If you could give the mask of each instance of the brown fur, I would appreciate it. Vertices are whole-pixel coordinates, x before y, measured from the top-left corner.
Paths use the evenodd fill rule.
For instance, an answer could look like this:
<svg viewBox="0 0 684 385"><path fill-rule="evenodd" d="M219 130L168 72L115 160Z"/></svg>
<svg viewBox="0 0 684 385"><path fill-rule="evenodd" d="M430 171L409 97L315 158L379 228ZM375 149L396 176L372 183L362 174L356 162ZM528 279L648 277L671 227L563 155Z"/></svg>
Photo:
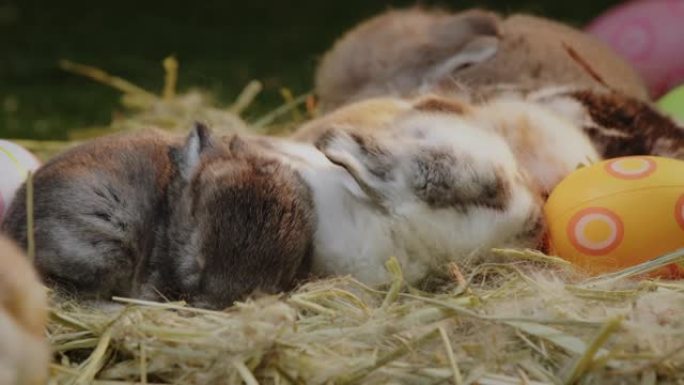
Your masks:
<svg viewBox="0 0 684 385"><path fill-rule="evenodd" d="M538 88L550 85L567 84L579 87L602 87L606 85L613 89L646 101L650 97L643 81L630 65L599 40L570 26L547 19L528 15L517 14L507 17L503 24L503 36L497 55L492 59L463 70L454 77L458 80L462 79L469 86L489 86L505 83L525 85L531 88ZM568 47L591 66L593 73L589 72L568 53Z"/></svg>
<svg viewBox="0 0 684 385"><path fill-rule="evenodd" d="M48 284L81 298L107 300L113 295L143 297L153 299L186 299L195 305L216 308L226 307L256 291L275 292L291 288L296 277L303 276L308 269L314 225L313 203L305 183L296 172L269 155L269 147L235 138L226 142L212 136L206 127L198 124L185 139L157 131L138 132L99 138L56 157L37 172L34 179L36 266ZM21 246L26 247L26 187L21 188L2 226Z"/></svg>
<svg viewBox="0 0 684 385"><path fill-rule="evenodd" d="M423 97L417 100L414 104L414 108L419 111L432 112L451 113L459 115L463 115L469 113L471 110L467 104L453 98L447 99L442 97L432 96Z"/></svg>
<svg viewBox="0 0 684 385"><path fill-rule="evenodd" d="M297 280L307 276L313 250L312 242L315 222L311 192L297 173L277 160L258 150L259 145L231 140L231 153L219 153L202 161L196 177L203 179L193 181L187 193L192 206L188 212L183 208L177 213L183 217L190 212L199 218L221 215L219 220L195 222L191 219L187 219L190 225L199 229L199 235L203 240L198 255L201 259L200 276L194 301L209 307L214 307L218 304L230 304L255 290L266 293L275 293L293 288Z"/></svg>
<svg viewBox="0 0 684 385"><path fill-rule="evenodd" d="M323 110L330 110L355 100L387 95L412 96L421 89L435 90L441 93L465 90L476 95L487 88L508 84L533 88L567 84L582 87L610 88L642 100L648 100L649 96L643 81L631 67L605 44L585 33L561 23L528 15L513 15L506 18L491 12L472 10L452 14L412 7L411 9L390 11L367 20L344 34L324 56L316 73L316 90L320 97ZM433 79L431 74L443 64L460 55L466 60L452 70ZM496 52L492 58L477 57L476 53L495 48ZM573 52L592 67L590 72L568 52Z"/></svg>
<svg viewBox="0 0 684 385"><path fill-rule="evenodd" d="M323 135L332 127L362 127L372 130L387 128L396 117L400 113L409 109L410 105L404 102L391 98L379 98L359 104L351 105L348 107L344 107L318 118L300 127L291 137L297 140L313 142Z"/></svg>
<svg viewBox="0 0 684 385"><path fill-rule="evenodd" d="M583 105L594 124L584 128L587 133L606 158L631 155L643 155L647 154L658 155L680 158L684 158L684 129L676 124L673 120L658 111L648 103L613 92L604 92L579 91L571 93L572 97ZM611 134L607 129L620 134Z"/></svg>

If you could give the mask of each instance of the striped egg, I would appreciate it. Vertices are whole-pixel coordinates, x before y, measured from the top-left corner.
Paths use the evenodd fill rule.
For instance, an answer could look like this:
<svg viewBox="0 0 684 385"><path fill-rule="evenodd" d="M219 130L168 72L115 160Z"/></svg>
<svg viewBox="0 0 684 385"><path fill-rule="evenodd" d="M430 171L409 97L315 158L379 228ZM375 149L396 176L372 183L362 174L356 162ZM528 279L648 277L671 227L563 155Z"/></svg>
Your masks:
<svg viewBox="0 0 684 385"><path fill-rule="evenodd" d="M684 248L684 162L667 158L644 156L634 156L608 160L577 170L562 181L553 191L544 208L546 220L549 228L549 242L553 253L571 262L587 273L592 275L620 270L649 260L680 248ZM674 264L654 274L666 277L679 277L684 275L684 268Z"/></svg>
<svg viewBox="0 0 684 385"><path fill-rule="evenodd" d="M39 160L31 153L21 146L6 140L0 139L0 222L1 222L16 192L25 180L29 171L35 171L40 165Z"/></svg>

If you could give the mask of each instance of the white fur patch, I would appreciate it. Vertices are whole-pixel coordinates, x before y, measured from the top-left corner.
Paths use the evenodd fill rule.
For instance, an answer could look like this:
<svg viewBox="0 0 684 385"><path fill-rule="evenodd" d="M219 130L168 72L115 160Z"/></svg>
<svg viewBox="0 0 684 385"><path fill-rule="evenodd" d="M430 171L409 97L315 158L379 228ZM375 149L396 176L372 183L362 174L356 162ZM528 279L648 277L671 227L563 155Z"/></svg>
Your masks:
<svg viewBox="0 0 684 385"><path fill-rule="evenodd" d="M184 154L183 166L181 171L183 179L189 180L198 166L200 161L200 139L198 135L197 131L193 131L189 137L184 149Z"/></svg>
<svg viewBox="0 0 684 385"><path fill-rule="evenodd" d="M423 113L416 113L398 122L391 129L373 132L373 138L393 159L393 178L375 181L374 188L380 189L388 201L389 211L385 213L375 210L361 194L353 179L343 168L335 166L311 145L279 142L277 148L301 174L312 189L318 220L315 238L314 273L324 275L351 275L368 284L386 283L389 277L384 265L391 256L398 258L408 282L415 283L448 261L463 260L478 252L487 252L491 247L509 246L532 247L518 238L530 217L539 216L539 206L535 195L522 181L515 158L501 137L492 132L469 123L455 115ZM505 211L484 207L471 207L465 211L455 207L435 209L419 199L411 189L411 163L419 152L437 148L452 151L457 158L464 154L475 163L466 165L465 172L475 175L479 173L502 172L510 185L511 195ZM353 158L358 155L354 148L348 148L344 142L332 145L332 150L342 152ZM364 167L363 162L356 162L356 167ZM372 135L357 130L355 134Z"/></svg>

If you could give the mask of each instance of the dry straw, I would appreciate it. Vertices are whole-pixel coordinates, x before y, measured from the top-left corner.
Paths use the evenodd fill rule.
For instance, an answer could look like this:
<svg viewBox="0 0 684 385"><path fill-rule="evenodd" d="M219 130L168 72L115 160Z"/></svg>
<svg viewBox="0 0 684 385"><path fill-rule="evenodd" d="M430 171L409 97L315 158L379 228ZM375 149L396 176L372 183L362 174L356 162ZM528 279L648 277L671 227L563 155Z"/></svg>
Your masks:
<svg viewBox="0 0 684 385"><path fill-rule="evenodd" d="M51 384L128 384L472 384L495 385L522 384L682 384L684 365L684 282L638 279L646 272L684 260L684 252L675 253L624 271L583 281L564 260L525 250L493 250L493 261L470 266L450 265L452 281L433 293L406 286L398 262L391 258L386 267L394 278L382 289L367 287L348 277L311 281L288 295L264 297L238 304L222 312L188 308L182 303L156 303L116 297L113 303L87 305L54 299L47 333L56 355L51 367ZM257 83L250 84L232 107L218 108L199 93L177 95L174 87L178 65L173 58L165 61L167 85L161 97L91 67L62 62L62 67L123 90L125 103L138 111L113 124L114 129L133 129L150 124L173 130L184 128L193 119L209 120L229 130L245 128L237 115L246 108L262 87ZM306 98L282 92L288 103L257 122L264 127L281 116L302 117L294 112Z"/></svg>
<svg viewBox="0 0 684 385"><path fill-rule="evenodd" d="M162 304L115 297L116 305L88 308L69 302L55 303L48 332L57 356L52 368L53 382L67 384L115 384L132 383L177 384L375 384L398 383L421 384L583 384L678 383L684 361L684 283L623 278L592 284L586 282L568 283L570 272L560 265L532 263L516 258L506 262L482 264L467 271L466 287L458 288L455 284L437 293L426 293L405 285L396 260L391 260L387 269L395 276L386 291L367 287L347 277L310 282L286 297L262 297L220 312L188 308L179 303ZM634 269L633 274L642 274L655 266L669 263L669 256ZM681 251L675 259L684 259Z"/></svg>

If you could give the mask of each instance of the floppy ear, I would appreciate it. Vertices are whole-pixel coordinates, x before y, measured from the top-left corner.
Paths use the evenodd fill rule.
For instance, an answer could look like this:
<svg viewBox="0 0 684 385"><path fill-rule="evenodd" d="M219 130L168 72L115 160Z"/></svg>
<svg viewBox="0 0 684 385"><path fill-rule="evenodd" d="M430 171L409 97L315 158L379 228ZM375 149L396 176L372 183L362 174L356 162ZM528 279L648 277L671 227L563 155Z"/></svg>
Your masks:
<svg viewBox="0 0 684 385"><path fill-rule="evenodd" d="M204 124L196 122L187 137L183 146L176 154L175 159L182 177L186 180L190 180L197 169L200 162L201 154L213 145L211 134L211 130Z"/></svg>
<svg viewBox="0 0 684 385"><path fill-rule="evenodd" d="M436 26L435 32L435 37L444 40L450 39L455 43L465 44L468 41L481 36L501 37L502 33L502 21L498 14L480 9L474 9L452 14L446 22Z"/></svg>
<svg viewBox="0 0 684 385"><path fill-rule="evenodd" d="M393 164L390 153L382 148L370 138L354 133L349 133L342 129L334 128L326 132L316 143L316 147L333 163L345 169L356 182L358 186L348 186L349 190L357 196L363 196L379 209L385 211L387 207L387 183L393 179Z"/></svg>
<svg viewBox="0 0 684 385"><path fill-rule="evenodd" d="M501 20L496 14L480 10L473 10L452 15L448 21L435 27L433 33L435 41L441 41L443 48L451 53L434 67L428 75L429 79L441 79L460 69L486 61L497 54L502 32Z"/></svg>

